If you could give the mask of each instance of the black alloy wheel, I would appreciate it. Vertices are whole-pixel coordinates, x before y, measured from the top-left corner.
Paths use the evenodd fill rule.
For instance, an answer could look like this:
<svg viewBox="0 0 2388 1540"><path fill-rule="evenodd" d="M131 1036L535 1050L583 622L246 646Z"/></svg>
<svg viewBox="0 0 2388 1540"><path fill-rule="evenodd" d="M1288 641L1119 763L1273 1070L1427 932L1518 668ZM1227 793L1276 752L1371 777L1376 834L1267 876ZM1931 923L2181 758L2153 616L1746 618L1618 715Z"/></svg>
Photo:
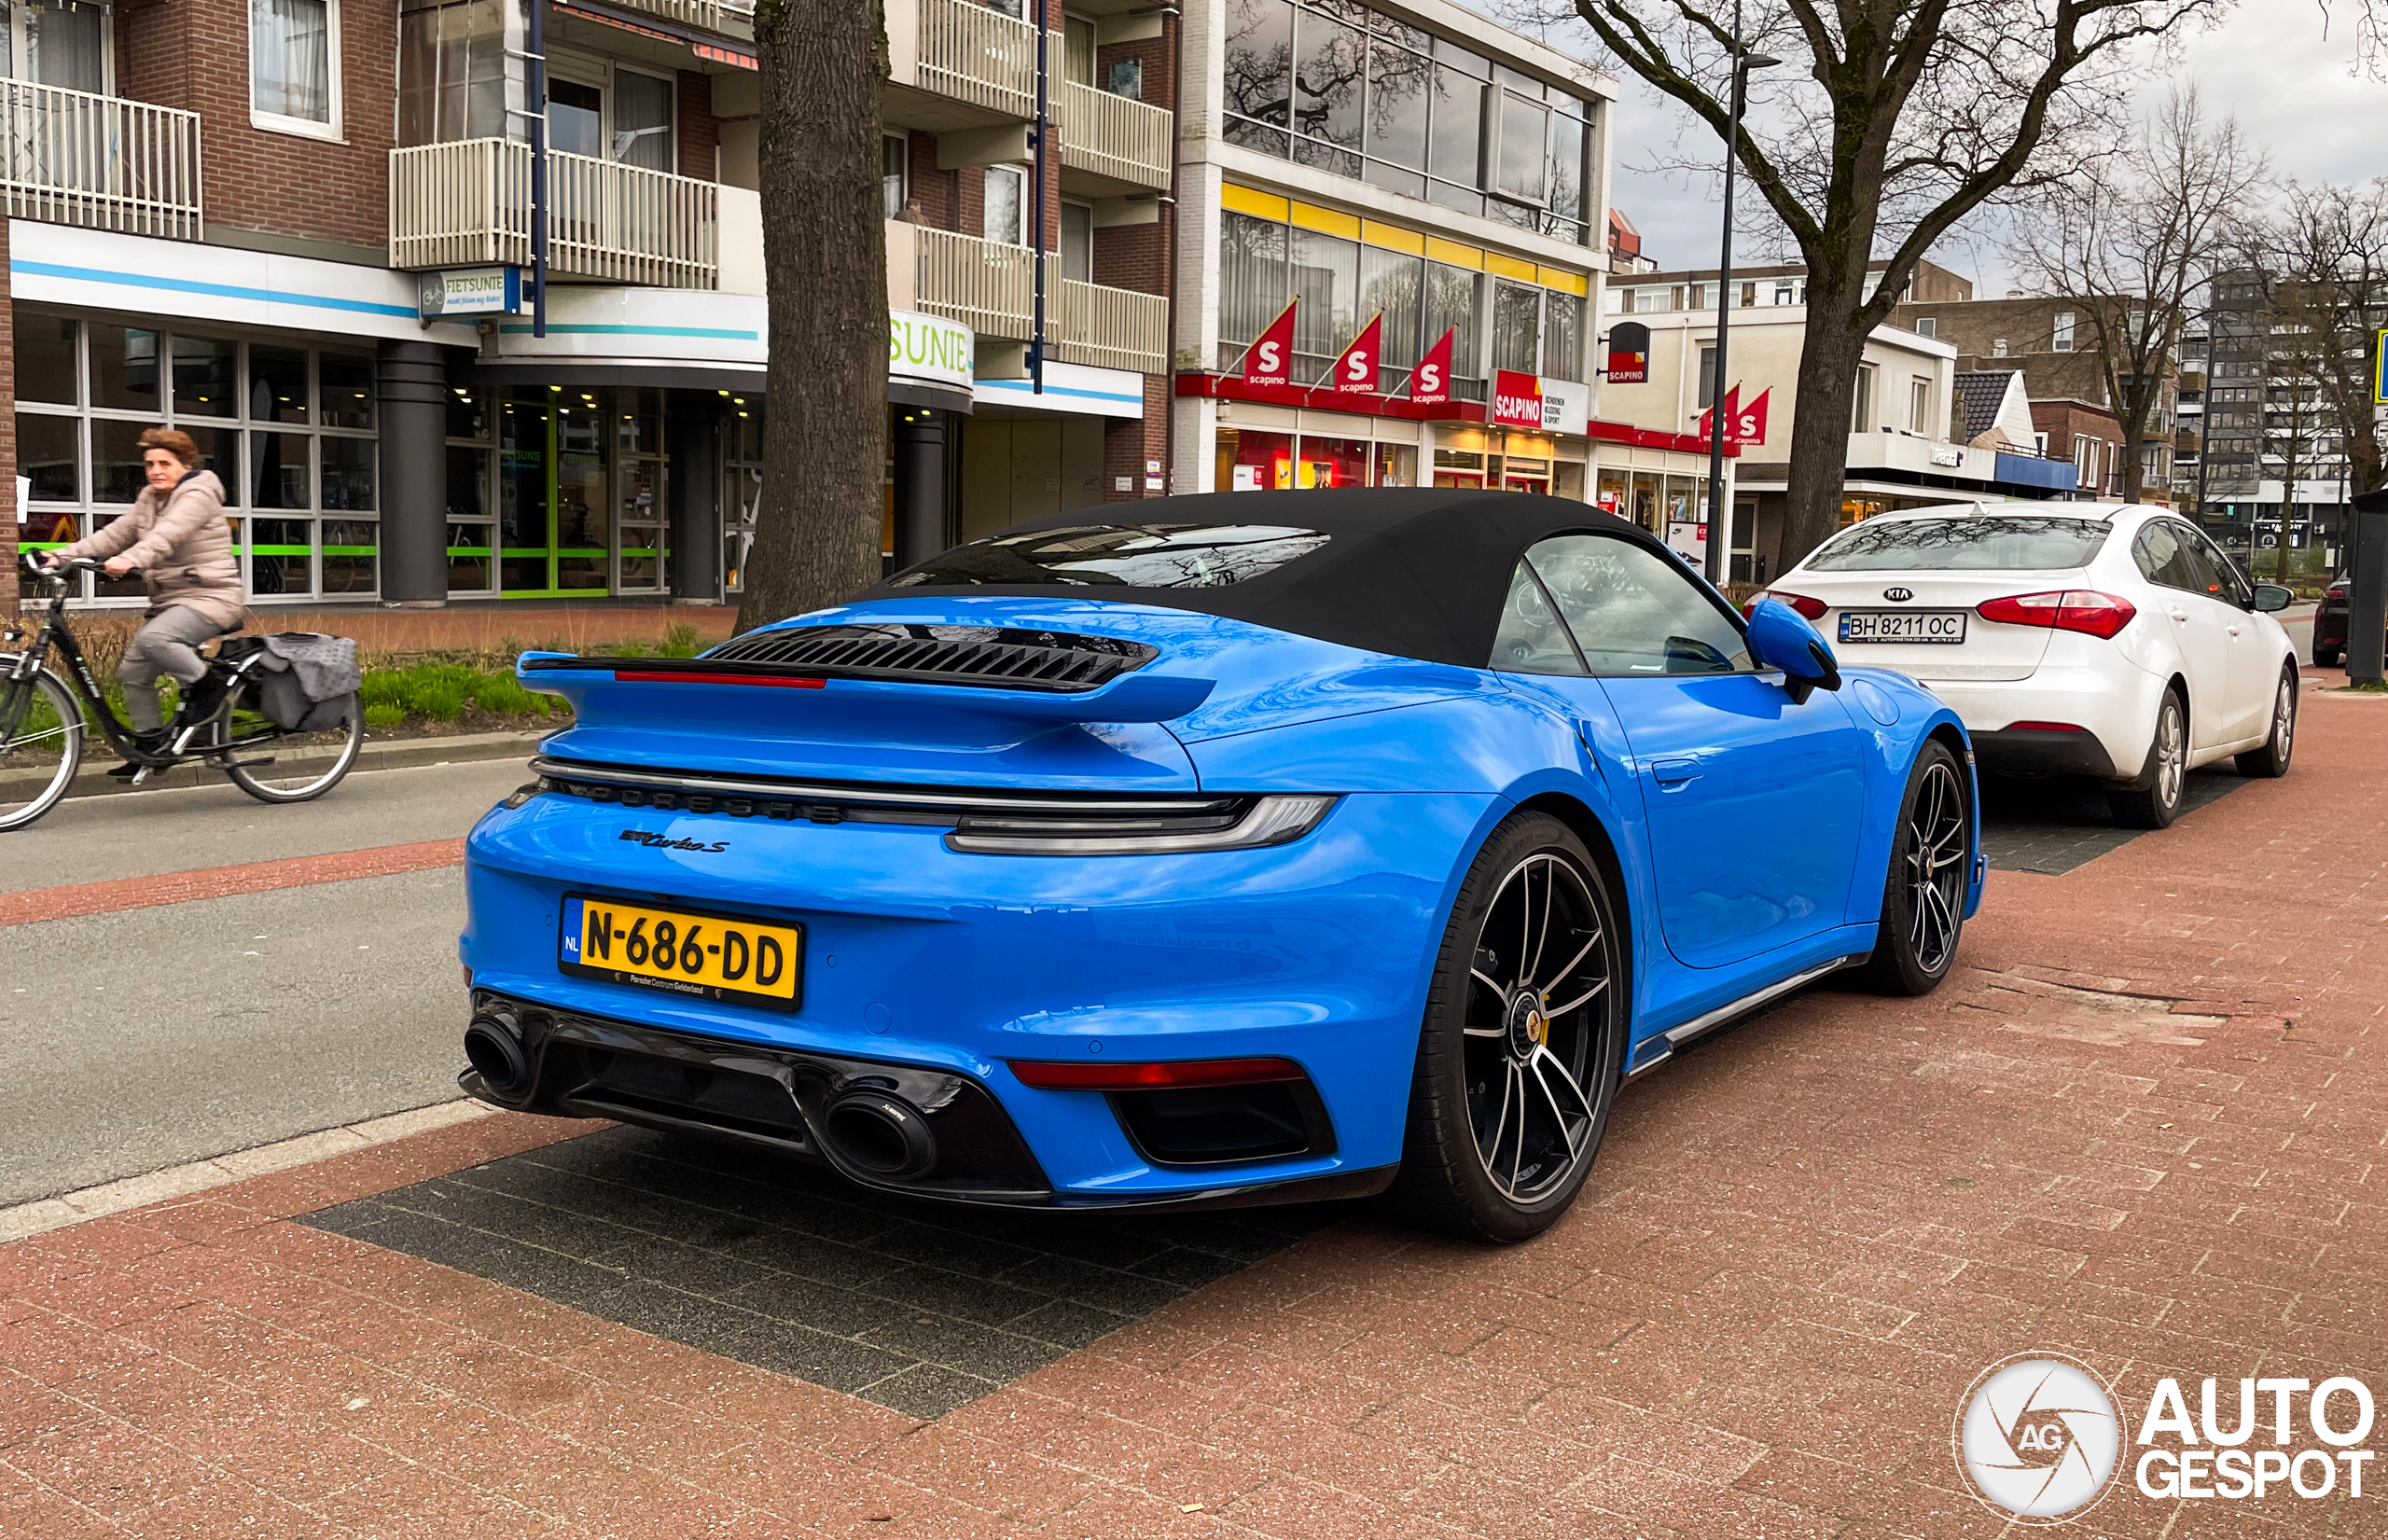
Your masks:
<svg viewBox="0 0 2388 1540"><path fill-rule="evenodd" d="M1518 1242L1539 1232L1564 1212L1586 1178L1603 1135L1622 1065L1628 1001L1620 942L1605 884L1581 841L1557 819L1531 812L1510 818L1486 844L1463 887L1439 959L1422 1033L1403 1166L1393 1198L1401 1216L1468 1238Z"/></svg>
<svg viewBox="0 0 2388 1540"><path fill-rule="evenodd" d="M1911 772L1893 841L1875 950L1864 972L1865 982L1884 992L1918 996L1935 990L1952 965L1962 935L1965 901L1973 858L1973 812L1954 756L1945 745L1934 740L1925 743Z"/></svg>

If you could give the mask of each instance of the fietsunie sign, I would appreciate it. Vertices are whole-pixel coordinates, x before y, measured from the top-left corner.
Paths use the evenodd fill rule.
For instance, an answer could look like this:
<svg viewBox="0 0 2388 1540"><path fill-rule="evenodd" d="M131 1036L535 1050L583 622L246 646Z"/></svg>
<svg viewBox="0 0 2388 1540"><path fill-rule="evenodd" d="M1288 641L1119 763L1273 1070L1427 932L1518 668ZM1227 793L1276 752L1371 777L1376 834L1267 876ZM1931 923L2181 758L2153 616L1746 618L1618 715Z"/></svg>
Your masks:
<svg viewBox="0 0 2388 1540"><path fill-rule="evenodd" d="M890 311L889 377L916 380L970 389L974 382L975 336L971 328L942 318L917 312Z"/></svg>

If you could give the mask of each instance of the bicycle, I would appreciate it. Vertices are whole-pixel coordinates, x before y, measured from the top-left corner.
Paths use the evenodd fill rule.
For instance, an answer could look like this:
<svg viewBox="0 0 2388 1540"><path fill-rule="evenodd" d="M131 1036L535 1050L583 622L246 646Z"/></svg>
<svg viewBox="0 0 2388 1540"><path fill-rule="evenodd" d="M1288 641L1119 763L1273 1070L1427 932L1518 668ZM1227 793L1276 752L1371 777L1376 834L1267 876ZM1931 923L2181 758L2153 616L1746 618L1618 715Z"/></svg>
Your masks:
<svg viewBox="0 0 2388 1540"><path fill-rule="evenodd" d="M43 816L70 792L82 761L84 740L94 727L109 746L138 769L130 783L139 786L153 773L189 764L213 765L248 795L271 804L294 804L312 800L330 791L353 768L365 740L362 706L352 693L338 724L326 729L285 729L248 707L266 654L261 645L228 658L221 644L208 661L210 673L226 686L219 704L204 717L187 722L178 714L164 747L146 753L112 712L66 619L70 574L102 570L101 562L80 558L48 568L30 551L21 557L25 571L52 590L46 614L31 639L16 625L0 631L0 833L26 827ZM253 756L253 750L285 743L287 766L281 774L262 773L285 756ZM72 670L73 688L48 663L54 649Z"/></svg>

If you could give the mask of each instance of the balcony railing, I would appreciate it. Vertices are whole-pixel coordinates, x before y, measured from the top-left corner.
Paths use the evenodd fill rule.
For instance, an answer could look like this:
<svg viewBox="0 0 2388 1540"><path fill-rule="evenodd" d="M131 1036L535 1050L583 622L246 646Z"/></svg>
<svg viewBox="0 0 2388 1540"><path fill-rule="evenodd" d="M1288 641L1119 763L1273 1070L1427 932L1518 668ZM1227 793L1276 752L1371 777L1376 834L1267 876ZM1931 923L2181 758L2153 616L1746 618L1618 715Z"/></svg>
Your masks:
<svg viewBox="0 0 2388 1540"><path fill-rule="evenodd" d="M618 0L631 8L729 36L751 40L756 0Z"/></svg>
<svg viewBox="0 0 2388 1540"><path fill-rule="evenodd" d="M917 77L922 88L1021 118L1034 116L1036 64L1036 30L1034 24L968 0L919 0L917 41Z"/></svg>
<svg viewBox="0 0 2388 1540"><path fill-rule="evenodd" d="M548 156L548 267L557 274L665 287L713 289L719 284L719 192L716 184L574 154L552 152ZM503 263L526 266L530 261L530 152L527 144L481 138L394 150L391 164L391 262L402 271Z"/></svg>
<svg viewBox="0 0 2388 1540"><path fill-rule="evenodd" d="M0 174L7 215L149 236L198 240L201 232L201 125L199 115L146 104L11 79L0 80L0 112L5 112L6 142Z"/></svg>
<svg viewBox="0 0 2388 1540"><path fill-rule="evenodd" d="M1170 111L1075 81L1062 83L1058 113L1064 166L1155 189L1166 189L1171 180L1173 117Z"/></svg>
<svg viewBox="0 0 2388 1540"><path fill-rule="evenodd" d="M961 323L985 337L1025 340L1034 334L1034 257L1028 248L921 227L914 231L918 253L917 307ZM1048 337L1054 356L1064 361L1146 373L1164 372L1166 358L1167 301L1164 297L1061 278L1058 258L1048 255Z"/></svg>
<svg viewBox="0 0 2388 1540"><path fill-rule="evenodd" d="M1059 284L1061 327L1054 351L1065 361L1150 374L1165 372L1167 300L1163 296L1065 279Z"/></svg>

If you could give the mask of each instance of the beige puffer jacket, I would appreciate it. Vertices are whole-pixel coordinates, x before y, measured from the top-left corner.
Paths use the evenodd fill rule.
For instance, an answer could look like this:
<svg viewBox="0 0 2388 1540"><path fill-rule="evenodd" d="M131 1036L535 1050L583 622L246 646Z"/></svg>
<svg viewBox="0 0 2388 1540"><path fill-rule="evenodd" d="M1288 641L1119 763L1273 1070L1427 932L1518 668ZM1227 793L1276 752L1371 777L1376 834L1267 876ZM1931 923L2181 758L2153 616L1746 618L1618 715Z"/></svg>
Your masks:
<svg viewBox="0 0 2388 1540"><path fill-rule="evenodd" d="M146 485L130 511L86 538L58 549L59 558L88 557L101 560L128 554L142 572L150 602L148 618L174 606L190 607L229 630L242 625L246 606L224 503L224 489L214 472L202 470L187 476L166 494Z"/></svg>

